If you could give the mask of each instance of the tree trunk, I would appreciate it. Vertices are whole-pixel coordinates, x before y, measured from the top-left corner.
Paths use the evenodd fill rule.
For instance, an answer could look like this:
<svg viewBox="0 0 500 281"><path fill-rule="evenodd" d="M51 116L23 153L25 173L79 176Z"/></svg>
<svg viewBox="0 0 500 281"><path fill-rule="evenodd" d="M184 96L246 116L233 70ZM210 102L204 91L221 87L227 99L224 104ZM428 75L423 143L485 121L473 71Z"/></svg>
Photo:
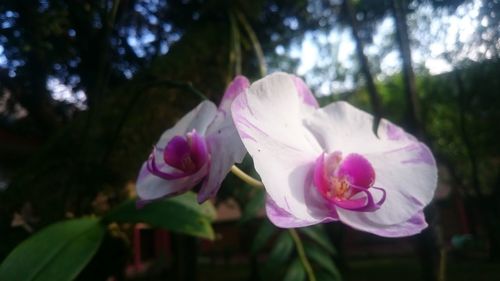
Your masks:
<svg viewBox="0 0 500 281"><path fill-rule="evenodd" d="M91 213L91 203L96 193L106 187L117 194L123 194L122 189L126 182L133 181L142 162L145 161L152 145L163 131L174 124L180 117L199 103L201 99L183 87L175 86L164 81L178 81L201 90L211 99L218 102L224 91L227 67L227 56L229 32L227 22L215 21L211 18L202 18L185 32L181 39L172 46L167 54L156 59L132 79L115 89L111 89L102 101L100 114L93 123L86 147L82 147L81 132L86 123L86 113L74 119L68 127L50 140L38 153L28 160L26 166L13 177L7 189L0 198L0 214L11 218L11 214L1 213L2 209L10 213L27 201L32 202L40 219L40 225L44 225L64 217L67 212L76 215Z"/></svg>
<svg viewBox="0 0 500 281"><path fill-rule="evenodd" d="M482 191L479 175L479 162L476 156L476 150L469 133L466 120L467 108L467 102L465 95L465 87L459 70L457 69L452 72L456 82L458 94L459 118L460 135L465 147L466 152L471 168L472 187L476 196L476 200L474 200L474 205L476 205L480 211L482 219L486 227L488 239L490 244L489 251L489 256L492 260L497 259L499 255L498 252L500 248L500 244L497 240L495 224L496 218L494 210L491 205L489 199Z"/></svg>
<svg viewBox="0 0 500 281"><path fill-rule="evenodd" d="M392 0L393 10L396 27L396 31L397 39L403 66L402 71L403 72L404 86L407 103L407 128L418 137L423 137L423 130L420 115L420 110L417 92L416 88L415 75L413 71L410 44L408 33L407 18L406 19L407 11L407 4L405 0Z"/></svg>
<svg viewBox="0 0 500 281"><path fill-rule="evenodd" d="M379 121L382 115L382 110L381 105L380 96L378 92L372 75L370 71L369 66L368 60L364 52L364 46L363 42L359 36L359 32L358 23L355 14L354 8L352 5L351 0L344 0L344 7L348 17L352 30L353 37L355 41L356 45L356 52L360 65L361 71L366 81L366 85L370 98L372 108L375 119L373 126L374 132L376 133Z"/></svg>
<svg viewBox="0 0 500 281"><path fill-rule="evenodd" d="M407 18L406 19L408 5L405 0L392 0L392 5L396 28L396 32L398 44L402 61L402 68L406 101L406 125L408 130L420 139L424 138L424 131L423 124L420 117L420 110L417 92L416 88L415 75L413 71L410 44L408 33ZM443 248L443 243L439 225L439 211L433 202L425 210L425 215L428 222L429 226L416 237L417 250L422 268L423 279L431 281L445 279L444 273L446 252Z"/></svg>

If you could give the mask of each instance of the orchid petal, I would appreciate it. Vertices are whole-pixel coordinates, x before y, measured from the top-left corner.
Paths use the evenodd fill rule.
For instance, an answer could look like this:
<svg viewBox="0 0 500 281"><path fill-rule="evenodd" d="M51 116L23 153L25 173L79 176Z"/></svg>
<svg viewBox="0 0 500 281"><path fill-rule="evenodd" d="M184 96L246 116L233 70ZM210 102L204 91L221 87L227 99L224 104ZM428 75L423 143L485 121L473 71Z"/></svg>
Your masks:
<svg viewBox="0 0 500 281"><path fill-rule="evenodd" d="M339 216L341 217L341 221L355 229L363 231L372 233L379 236L386 237L404 237L414 235L419 233L428 226L425 220L423 212L419 211L414 215L407 220L397 224L390 225L376 224L362 216L350 216L348 217L342 216L341 212L339 212Z"/></svg>
<svg viewBox="0 0 500 281"><path fill-rule="evenodd" d="M291 75L276 73L254 83L247 92L237 97L233 103L232 108L233 119L244 144L254 161L255 168L261 177L268 193L277 206L285 210L298 219L310 221L315 219L314 214L310 214L305 203L306 199L304 186L312 186L312 170L315 159L321 152L321 148L303 127L301 117L304 113L304 105L300 98Z"/></svg>
<svg viewBox="0 0 500 281"><path fill-rule="evenodd" d="M174 136L168 143L163 153L164 157L163 156L164 160L167 164L180 170L183 170L183 166L182 162L184 158L189 157L191 150L189 144L183 136Z"/></svg>
<svg viewBox="0 0 500 281"><path fill-rule="evenodd" d="M307 86L302 79L296 76L292 76L295 86L300 98L304 104L306 104L314 108L319 108L319 105L316 99L310 90Z"/></svg>
<svg viewBox="0 0 500 281"><path fill-rule="evenodd" d="M352 197L354 198L343 200L338 200L334 202L336 206L349 210L359 212L372 212L379 209L381 205L385 202L386 197L386 193L384 189L377 187L373 187L367 188L355 186L352 185L349 187L358 193ZM372 192L375 190L381 193L377 202L375 202Z"/></svg>
<svg viewBox="0 0 500 281"><path fill-rule="evenodd" d="M205 165L196 172L187 176L171 180L165 180L149 172L147 167L147 163L144 163L139 174L136 185L137 194L141 200L152 200L167 196L171 196L185 192L200 182L207 172L208 164Z"/></svg>
<svg viewBox="0 0 500 281"><path fill-rule="evenodd" d="M229 85L226 90L221 101L219 106L219 110L225 112L229 114L233 100L240 94L247 90L249 88L250 84L247 78L243 76L239 75L237 75Z"/></svg>
<svg viewBox="0 0 500 281"><path fill-rule="evenodd" d="M175 155L179 153L182 154L185 149L181 149L183 145L179 144L183 138L177 136L184 136L189 132L197 132L203 135L216 115L217 110L214 104L208 101L204 101L184 116L171 128L165 131L160 138L153 151L153 157L144 163L138 177L136 187L138 195L142 200L151 200L166 196L183 192L192 187L200 181L206 173L208 168L208 163L204 161L202 156L196 155L200 162L205 162L197 171L190 172L182 171L178 157L175 157L164 159L165 153ZM196 143L195 150L196 154L200 148ZM166 146L173 140L171 147ZM163 160L167 160L171 164L164 163ZM160 158L162 161L155 161ZM180 152L175 150L180 149Z"/></svg>
<svg viewBox="0 0 500 281"><path fill-rule="evenodd" d="M347 177L350 184L363 187L368 187L372 185L374 181L375 177L375 172L372 165L367 159L360 155L356 153L349 154L343 159L338 171L338 177Z"/></svg>
<svg viewBox="0 0 500 281"><path fill-rule="evenodd" d="M217 110L216 105L209 101L203 101L195 108L185 115L171 128L165 131L161 136L156 146L160 148L164 148L171 139L176 136L183 136L194 129L197 133L203 136L209 126L216 116Z"/></svg>
<svg viewBox="0 0 500 281"><path fill-rule="evenodd" d="M188 172L177 169L165 163L157 163L156 156L155 157L156 152L154 150L146 163L146 167L150 173L156 176L166 180L172 180L182 178L191 175L193 172L190 171Z"/></svg>
<svg viewBox="0 0 500 281"><path fill-rule="evenodd" d="M346 102L340 101L319 109L312 114L306 117L304 121L305 126L310 130L321 145L324 151L330 153L336 151L340 151L345 155L352 153L357 153L362 155L367 152L376 151L382 151L386 149L386 143L378 139L376 135L372 132L373 116L352 106Z"/></svg>
<svg viewBox="0 0 500 281"><path fill-rule="evenodd" d="M282 228L290 228L303 227L313 225L318 223L322 223L334 221L339 220L334 217L324 217L320 220L316 219L310 220L303 220L296 217L290 214L287 210L280 207L268 196L266 200L266 213L270 221L275 225Z"/></svg>
<svg viewBox="0 0 500 281"><path fill-rule="evenodd" d="M243 76L237 76L227 88L222 100L216 117L207 130L207 142L208 148L211 153L210 166L209 171L198 194L198 201L203 202L216 194L220 187L222 182L234 163L241 163L246 153L246 150L239 136L232 119L230 112L231 104L236 97L246 91L249 86L249 82L247 78Z"/></svg>
<svg viewBox="0 0 500 281"><path fill-rule="evenodd" d="M203 202L216 194L220 187L222 182L234 163L241 163L246 153L246 150L237 132L232 120L231 115L220 112L207 131L207 137L206 137L208 148L211 152L210 166L208 174L198 194L198 201Z"/></svg>
<svg viewBox="0 0 500 281"><path fill-rule="evenodd" d="M396 149L375 153L366 154L364 155L374 167L376 176L374 185L383 188L386 192L386 200L376 212L359 214L359 216L366 217L366 220L379 224L389 225L396 224L406 221L416 213L424 208L432 200L437 183L437 170L435 162L428 148L422 143L415 142L401 148L398 142L392 142Z"/></svg>
<svg viewBox="0 0 500 281"><path fill-rule="evenodd" d="M204 165L208 160L209 162L209 151L207 147L206 140L201 136L194 130L190 133L188 133L188 137L192 138L191 139L191 152L190 156L195 164L197 169L198 169Z"/></svg>
<svg viewBox="0 0 500 281"><path fill-rule="evenodd" d="M403 129L389 121L385 119L381 119L377 132L377 135L382 139L397 141L408 141L412 142L414 141L418 141L414 136L404 131Z"/></svg>
<svg viewBox="0 0 500 281"><path fill-rule="evenodd" d="M354 216L361 216L366 217L365 221L372 221L378 224L391 225L405 222L418 211L422 210L432 199L437 182L437 169L432 154L425 145L414 140L406 133L395 141L387 135L379 139L372 132L373 117L367 113L357 109L345 102L338 102L318 110L305 121L306 125L318 139L325 151L340 151L345 155L349 153L358 153L367 159L374 169L376 178L374 185L383 188L386 193L386 200L376 212L366 213L357 213L339 209L339 217ZM399 129L394 126L393 131ZM376 202L381 198L374 198ZM383 121L385 127L387 121Z"/></svg>

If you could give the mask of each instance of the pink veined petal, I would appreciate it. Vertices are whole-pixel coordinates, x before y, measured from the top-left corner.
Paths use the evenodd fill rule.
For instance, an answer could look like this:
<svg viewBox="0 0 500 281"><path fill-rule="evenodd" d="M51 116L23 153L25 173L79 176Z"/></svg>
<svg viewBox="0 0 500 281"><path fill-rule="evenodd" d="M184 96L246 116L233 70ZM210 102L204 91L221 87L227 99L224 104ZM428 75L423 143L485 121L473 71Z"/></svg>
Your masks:
<svg viewBox="0 0 500 281"><path fill-rule="evenodd" d="M303 119L304 115L310 113L303 109L305 105L298 93L292 76L284 73L274 73L252 84L248 91L236 98L232 105L233 119L236 125L241 138L251 138L247 132L256 131L275 139L292 148L300 150L307 150L318 154L321 150L314 139L303 126Z"/></svg>
<svg viewBox="0 0 500 281"><path fill-rule="evenodd" d="M370 162L374 166L376 175L375 185L383 188L386 192L386 197L385 201L376 212L366 213L357 213L346 210L339 210L339 215L342 220L369 222L369 224L378 225L390 225L399 224L408 220L425 207L432 199L437 183L437 171L435 163L431 163L425 158L421 158L421 154L427 155L419 150L427 150L424 144L417 144L419 149L414 149L408 148L397 151L392 151L369 154L364 155Z"/></svg>
<svg viewBox="0 0 500 281"><path fill-rule="evenodd" d="M204 136L206 131L208 127L213 121L217 113L217 108L212 102L208 101L203 101L195 108L185 115L171 128L165 131L161 136L158 142L157 141L156 147L161 148L165 148L167 144L173 137L178 136L185 136L187 132L191 132L194 128L199 135Z"/></svg>
<svg viewBox="0 0 500 281"><path fill-rule="evenodd" d="M208 163L204 164L196 170L188 172L180 170L181 166L178 157L171 158L169 156L164 159L164 153L168 150L172 150L173 155L182 154L187 149L184 145L178 143L182 140L178 138L174 140L171 148L167 150L167 145L175 136L184 137L189 132L195 131L202 135L204 135L209 125L215 117L217 110L215 105L209 101L204 101L179 120L174 126L163 133L155 147L153 153L155 162L148 160L143 165L137 180L136 189L139 197L143 200L151 200L167 196L184 192L193 187L205 176L208 170ZM203 156L197 155L199 161L203 162ZM195 150L200 150L199 145L196 145ZM171 166L164 162L167 159ZM200 153L195 151L195 155Z"/></svg>
<svg viewBox="0 0 500 281"><path fill-rule="evenodd" d="M301 78L300 78L296 76L292 76L295 86L299 95L299 96L303 102L304 103L314 108L319 108L319 105L316 99L308 87Z"/></svg>
<svg viewBox="0 0 500 281"><path fill-rule="evenodd" d="M384 203L376 212L370 213L365 213L359 216L365 216L367 221L371 221L378 224L392 225L406 221L424 208L432 200L437 184L437 168L434 160L428 148L423 143L411 143L401 148L399 143L393 142L395 149L381 152L366 154L364 155L374 167L376 176L374 185L383 188L386 192L386 199Z"/></svg>
<svg viewBox="0 0 500 281"><path fill-rule="evenodd" d="M171 196L185 192L201 181L207 172L208 164L202 167L195 173L178 179L168 180L163 179L150 173L147 167L147 163L144 163L141 169L137 180L136 187L138 197L142 200L152 200L161 198L167 196Z"/></svg>
<svg viewBox="0 0 500 281"><path fill-rule="evenodd" d="M363 217L364 221L371 221L376 224L389 225L397 224L406 221L427 205L432 198L437 184L437 169L431 152L424 144L414 141L406 134L401 134L402 138L392 139L385 135L379 139L372 133L372 116L344 102L338 102L318 110L306 119L306 125L318 139L322 146L327 152L340 151L345 155L353 152L364 156L372 166L375 172L375 180L374 185L385 190L386 197L384 202L376 212L360 212L338 209L340 218L346 217L353 218L357 216ZM374 194L374 202L380 201L382 194Z"/></svg>
<svg viewBox="0 0 500 281"><path fill-rule="evenodd" d="M341 216L341 221L355 229L371 233L379 236L386 237L402 237L411 236L419 233L428 226L425 220L423 212L419 211L414 215L407 220L397 224L389 225L382 225L374 223L370 221L363 217L352 217L346 218Z"/></svg>
<svg viewBox="0 0 500 281"><path fill-rule="evenodd" d="M210 197L214 197L220 187L223 180L230 170L231 166L242 161L246 153L246 150L238 134L230 113L231 105L235 98L247 90L249 86L249 82L247 78L243 76L237 76L228 87L221 102L217 116L207 130L207 142L208 148L211 153L211 161L209 171L198 194L198 202L204 202Z"/></svg>
<svg viewBox="0 0 500 281"><path fill-rule="evenodd" d="M207 131L207 144L211 153L210 166L208 174L203 183L198 195L198 202L204 202L210 197L214 197L220 187L222 182L230 170L232 165L236 163L241 163L246 153L246 150L232 121L231 115L220 112Z"/></svg>
<svg viewBox="0 0 500 281"><path fill-rule="evenodd" d="M325 107L319 109L306 117L304 121L305 125L315 137L322 147L325 152L330 153L336 151L340 151L344 156L354 152L363 155L368 152L377 151L382 151L387 149L387 143L380 140L372 131L373 116L352 106L349 103L341 101L332 103Z"/></svg>
<svg viewBox="0 0 500 281"><path fill-rule="evenodd" d="M277 226L283 228L292 228L309 226L314 224L334 221L338 220L333 217L324 217L320 219L307 220L303 220L295 217L291 214L285 209L281 208L267 195L266 202L266 212L267 216L272 223Z"/></svg>
<svg viewBox="0 0 500 281"><path fill-rule="evenodd" d="M237 75L229 85L226 90L221 101L219 106L219 110L229 114L233 100L240 94L244 92L249 88L250 84L248 80L245 76Z"/></svg>
<svg viewBox="0 0 500 281"><path fill-rule="evenodd" d="M412 141L410 142L418 141L414 136L404 131L403 129L389 121L385 119L381 119L377 132L378 136L382 139L397 141Z"/></svg>
<svg viewBox="0 0 500 281"><path fill-rule="evenodd" d="M312 170L316 156L321 153L321 149L312 137L303 126L302 119L304 103L299 97L292 76L281 73L276 73L254 83L247 92L237 97L233 103L232 108L233 119L244 144L254 161L255 168L261 177L269 195L280 208L284 209L297 218L303 220L311 220L316 218L310 212L305 203L305 188L312 185Z"/></svg>

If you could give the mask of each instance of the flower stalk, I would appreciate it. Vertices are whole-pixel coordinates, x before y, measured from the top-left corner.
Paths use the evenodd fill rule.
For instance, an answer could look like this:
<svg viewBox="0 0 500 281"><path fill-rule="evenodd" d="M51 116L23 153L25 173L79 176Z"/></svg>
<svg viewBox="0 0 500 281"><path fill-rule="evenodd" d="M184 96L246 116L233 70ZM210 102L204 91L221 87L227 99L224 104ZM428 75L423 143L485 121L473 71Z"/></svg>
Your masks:
<svg viewBox="0 0 500 281"><path fill-rule="evenodd" d="M308 281L316 281L315 275L311 265L307 257L300 237L297 232L294 228L289 228L289 232L294 242L298 255L305 270L308 276ZM231 172L234 174L246 183L253 187L261 188L264 187L263 183L247 174L236 166L234 164L231 168Z"/></svg>
<svg viewBox="0 0 500 281"><path fill-rule="evenodd" d="M261 188L264 187L263 183L247 174L236 166L234 164L231 168L231 172L243 181L253 187Z"/></svg>
<svg viewBox="0 0 500 281"><path fill-rule="evenodd" d="M294 228L289 228L289 232L295 244L298 255L306 272L308 276L308 280L311 281L316 281L316 278L314 272L310 263L305 253L305 251L301 240L297 232Z"/></svg>

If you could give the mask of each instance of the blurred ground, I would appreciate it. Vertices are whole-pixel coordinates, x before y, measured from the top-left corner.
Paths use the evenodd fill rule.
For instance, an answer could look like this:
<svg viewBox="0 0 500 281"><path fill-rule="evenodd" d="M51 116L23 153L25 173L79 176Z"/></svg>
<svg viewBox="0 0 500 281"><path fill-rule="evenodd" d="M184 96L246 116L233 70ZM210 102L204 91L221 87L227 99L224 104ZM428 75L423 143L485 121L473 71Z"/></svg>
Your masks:
<svg viewBox="0 0 500 281"><path fill-rule="evenodd" d="M420 266L417 260L409 258L380 258L378 259L373 259L353 260L348 263L349 268L349 272L343 276L345 281L421 281ZM447 270L446 280L451 281L491 281L500 280L500 262L493 262L473 260L467 261L450 261ZM240 265L229 264L223 265L206 264L199 267L198 280L215 280L219 281L240 280L249 280L250 270L248 266L242 264Z"/></svg>

